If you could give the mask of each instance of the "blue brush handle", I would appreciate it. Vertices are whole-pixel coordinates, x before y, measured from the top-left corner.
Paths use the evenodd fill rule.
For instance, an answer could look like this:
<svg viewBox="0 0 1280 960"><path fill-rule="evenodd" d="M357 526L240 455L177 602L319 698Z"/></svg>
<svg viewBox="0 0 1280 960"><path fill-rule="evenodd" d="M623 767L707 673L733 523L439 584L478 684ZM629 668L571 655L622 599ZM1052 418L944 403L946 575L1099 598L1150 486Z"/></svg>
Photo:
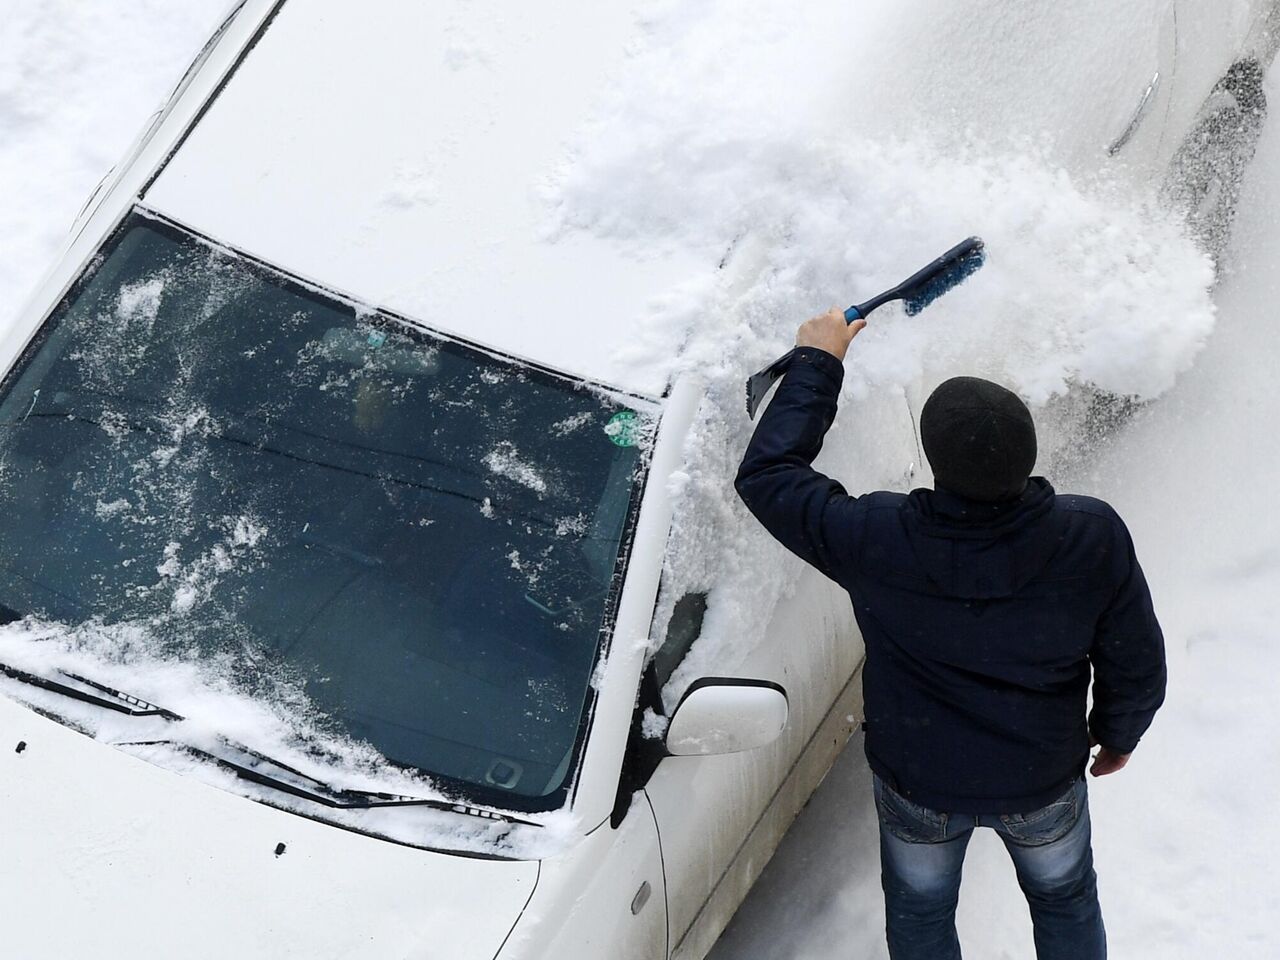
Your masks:
<svg viewBox="0 0 1280 960"><path fill-rule="evenodd" d="M844 318L847 324L850 324L859 319L864 319L863 315L859 310L857 306L849 306L844 312Z"/></svg>

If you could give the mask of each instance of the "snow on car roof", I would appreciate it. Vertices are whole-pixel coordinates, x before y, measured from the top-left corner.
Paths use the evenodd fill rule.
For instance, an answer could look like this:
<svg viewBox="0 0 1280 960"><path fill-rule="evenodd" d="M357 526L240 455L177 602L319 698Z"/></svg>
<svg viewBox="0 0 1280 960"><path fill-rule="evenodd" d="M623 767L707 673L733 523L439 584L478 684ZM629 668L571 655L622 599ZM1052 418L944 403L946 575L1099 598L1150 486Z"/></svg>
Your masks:
<svg viewBox="0 0 1280 960"><path fill-rule="evenodd" d="M666 371L619 362L616 356L649 303L677 284L715 266L687 251L667 250L640 257L580 232L551 237L548 208L539 189L566 159L566 142L583 127L627 44L633 21L626 3L582 4L569 0L509 5L495 13L464 2L310 0L285 4L145 195L146 205L213 237L310 279L497 350L637 393L658 396L666 388Z"/></svg>

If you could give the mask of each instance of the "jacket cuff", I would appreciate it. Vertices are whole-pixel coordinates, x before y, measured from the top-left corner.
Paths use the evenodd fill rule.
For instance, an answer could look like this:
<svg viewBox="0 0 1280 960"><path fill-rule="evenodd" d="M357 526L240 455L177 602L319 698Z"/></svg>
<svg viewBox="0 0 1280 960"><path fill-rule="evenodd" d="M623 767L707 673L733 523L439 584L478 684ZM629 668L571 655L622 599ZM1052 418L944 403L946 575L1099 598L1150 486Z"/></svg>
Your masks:
<svg viewBox="0 0 1280 960"><path fill-rule="evenodd" d="M844 367L843 362L830 353L817 347L803 346L794 349L793 360L787 375L786 380L802 379L815 388L825 388L838 395L844 376Z"/></svg>
<svg viewBox="0 0 1280 960"><path fill-rule="evenodd" d="M1103 733L1091 730L1091 735L1098 745L1120 754L1132 754L1140 741L1140 738L1126 740Z"/></svg>
<svg viewBox="0 0 1280 960"><path fill-rule="evenodd" d="M1118 742L1114 745L1100 742L1100 746L1104 746L1118 754L1128 755L1133 753L1138 745L1139 741Z"/></svg>

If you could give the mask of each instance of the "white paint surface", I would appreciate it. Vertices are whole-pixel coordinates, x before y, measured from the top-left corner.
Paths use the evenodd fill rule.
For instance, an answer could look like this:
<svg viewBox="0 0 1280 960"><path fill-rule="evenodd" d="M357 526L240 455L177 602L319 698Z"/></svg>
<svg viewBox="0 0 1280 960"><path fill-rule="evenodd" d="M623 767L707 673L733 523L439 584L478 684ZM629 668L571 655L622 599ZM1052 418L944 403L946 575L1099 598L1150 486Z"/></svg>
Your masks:
<svg viewBox="0 0 1280 960"><path fill-rule="evenodd" d="M555 236L554 211L540 195L566 157L565 141L581 126L624 51L633 23L629 4L441 2L312 0L287 5L146 197L147 203L205 233L313 280L504 352L654 397L668 385L661 371L616 363L615 355L652 299L695 272L715 270L716 257L697 258L676 246L635 252L579 234Z"/></svg>
<svg viewBox="0 0 1280 960"><path fill-rule="evenodd" d="M5 827L0 892L6 918L4 954L16 958L157 956L201 960L337 957L411 958L446 955L451 960L491 960L534 890L537 862L484 860L433 853L380 841L282 812L133 758L0 698L0 820Z"/></svg>

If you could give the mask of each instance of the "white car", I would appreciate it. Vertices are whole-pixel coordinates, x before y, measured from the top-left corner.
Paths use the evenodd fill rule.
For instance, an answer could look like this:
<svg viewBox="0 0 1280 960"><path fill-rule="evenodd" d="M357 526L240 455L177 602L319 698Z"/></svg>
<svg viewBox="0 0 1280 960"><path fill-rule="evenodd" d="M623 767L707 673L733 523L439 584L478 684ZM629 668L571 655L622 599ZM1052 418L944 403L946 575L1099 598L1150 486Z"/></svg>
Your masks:
<svg viewBox="0 0 1280 960"><path fill-rule="evenodd" d="M653 625L673 509L668 488L703 393L695 377L672 382L616 359L629 333L608 305L640 303L712 264L669 250L640 262L583 235L547 242L534 188L590 109L633 25L625 4L513 4L492 37L468 33L466 3L245 0L80 214L58 264L0 345L0 602L3 606L0 811L6 864L0 894L12 918L58 915L58 923L10 923L5 950L15 956L583 958L703 958L857 724L862 649L846 595L810 571L735 674L694 681L677 706L660 691L699 634L706 597L678 597L670 623ZM1234 47L1203 83L1187 84L1185 128L1238 52ZM256 724L297 707L314 738L291 739ZM224 682L210 692L180 681L191 676ZM254 691L280 711L252 712Z"/></svg>
<svg viewBox="0 0 1280 960"><path fill-rule="evenodd" d="M705 598L683 598L655 657L649 643L671 515L667 486L700 396L696 384L659 382L612 359L629 332L607 305L641 303L706 266L677 254L639 263L594 240L545 241L535 186L586 114L633 26L628 8L563 2L511 9L503 33L475 51L454 21L466 4L246 1L233 15L78 220L59 264L2 344L4 619L0 728L10 740L0 794L7 864L0 891L14 917L63 903L62 922L10 931L5 951L28 958L152 953L188 957L660 957L703 955L855 725L860 651L847 601L816 579L791 605L829 610L822 633L762 647L740 670L745 679L695 682L672 718L663 755L661 686L698 634ZM300 693L327 716L312 754L254 726L243 697L191 694L173 678L184 668L268 698ZM393 762L315 755L333 734L366 743ZM548 64L559 30L594 40Z"/></svg>

